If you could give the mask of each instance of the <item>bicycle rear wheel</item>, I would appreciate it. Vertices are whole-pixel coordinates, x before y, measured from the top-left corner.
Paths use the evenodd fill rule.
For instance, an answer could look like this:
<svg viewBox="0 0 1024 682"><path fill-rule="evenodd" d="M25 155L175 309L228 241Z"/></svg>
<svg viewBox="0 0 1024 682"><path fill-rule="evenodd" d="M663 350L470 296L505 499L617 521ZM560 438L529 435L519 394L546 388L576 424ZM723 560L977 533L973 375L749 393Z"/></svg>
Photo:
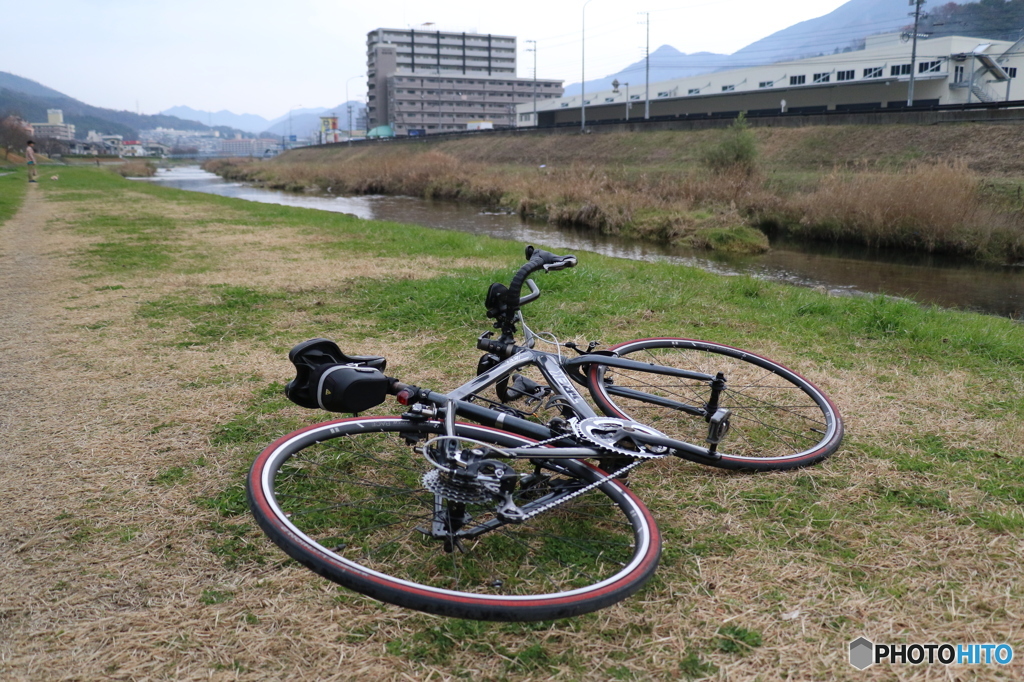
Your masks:
<svg viewBox="0 0 1024 682"><path fill-rule="evenodd" d="M725 375L727 386L720 396L719 406L732 411L731 428L717 448L721 458L714 465L731 469L776 470L796 468L816 463L837 451L843 436L843 424L837 408L824 393L800 375L778 363L749 352L716 343L678 338L654 338L629 341L609 348L621 357L715 376L719 371ZM630 419L650 426L676 439L703 446L708 433L708 422L681 409L682 405L704 409L712 393L708 382L592 364L588 371L588 386L597 405L606 415Z"/></svg>
<svg viewBox="0 0 1024 682"><path fill-rule="evenodd" d="M573 493L579 494L519 524L497 520L494 500L469 500L456 489L447 494L462 501L435 495L424 487L424 475L435 468L414 448L443 433L443 424L390 417L364 417L327 422L287 435L265 449L253 464L247 481L250 506L261 528L285 552L321 576L381 601L441 615L483 620L526 621L554 619L586 613L620 601L639 589L655 570L660 554L660 535L649 512L633 493L613 479L580 494L581 488L605 475L597 468L578 461L502 460L516 469L520 480L513 495L516 505L529 512ZM455 435L469 443L482 443L495 448L526 447L535 441L489 427L458 423ZM460 539L430 535L457 508L469 534ZM489 458L497 459L499 450L490 450Z"/></svg>

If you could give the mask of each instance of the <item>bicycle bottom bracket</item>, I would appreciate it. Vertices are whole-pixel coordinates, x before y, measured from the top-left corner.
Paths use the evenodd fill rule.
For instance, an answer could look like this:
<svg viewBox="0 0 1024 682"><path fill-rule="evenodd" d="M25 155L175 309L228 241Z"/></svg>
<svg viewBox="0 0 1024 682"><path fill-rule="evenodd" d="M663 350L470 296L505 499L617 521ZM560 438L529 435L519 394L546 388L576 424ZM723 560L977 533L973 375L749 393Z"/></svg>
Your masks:
<svg viewBox="0 0 1024 682"><path fill-rule="evenodd" d="M604 452L623 456L644 458L663 457L668 453L667 447L644 445L631 437L635 434L655 436L665 438L664 433L635 421L610 417L592 417L573 423L572 429L576 437L597 447Z"/></svg>

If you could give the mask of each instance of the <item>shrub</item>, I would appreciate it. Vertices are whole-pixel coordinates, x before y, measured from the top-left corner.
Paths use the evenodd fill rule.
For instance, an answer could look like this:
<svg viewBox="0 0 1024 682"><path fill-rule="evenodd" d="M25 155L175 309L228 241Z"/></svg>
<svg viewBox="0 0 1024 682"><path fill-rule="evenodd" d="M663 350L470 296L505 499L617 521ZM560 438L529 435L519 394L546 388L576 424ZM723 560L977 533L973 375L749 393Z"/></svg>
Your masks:
<svg viewBox="0 0 1024 682"><path fill-rule="evenodd" d="M115 171L124 177L151 177L155 175L157 169L155 164L151 162L139 160L124 161Z"/></svg>
<svg viewBox="0 0 1024 682"><path fill-rule="evenodd" d="M707 145L701 150L700 159L703 164L715 173L720 173L736 169L740 169L748 173L753 173L757 156L757 140L742 112L733 123L719 135L715 141Z"/></svg>

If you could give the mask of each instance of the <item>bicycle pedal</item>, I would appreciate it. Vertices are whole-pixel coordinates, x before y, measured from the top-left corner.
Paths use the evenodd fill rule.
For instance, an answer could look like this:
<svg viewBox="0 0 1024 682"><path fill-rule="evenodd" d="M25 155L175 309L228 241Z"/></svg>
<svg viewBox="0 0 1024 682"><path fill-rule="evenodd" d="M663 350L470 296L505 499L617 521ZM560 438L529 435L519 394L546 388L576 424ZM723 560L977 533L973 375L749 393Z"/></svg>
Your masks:
<svg viewBox="0 0 1024 682"><path fill-rule="evenodd" d="M719 444L729 431L730 427L731 410L724 408L719 408L712 416L709 421L709 426L708 435L706 441L713 445Z"/></svg>

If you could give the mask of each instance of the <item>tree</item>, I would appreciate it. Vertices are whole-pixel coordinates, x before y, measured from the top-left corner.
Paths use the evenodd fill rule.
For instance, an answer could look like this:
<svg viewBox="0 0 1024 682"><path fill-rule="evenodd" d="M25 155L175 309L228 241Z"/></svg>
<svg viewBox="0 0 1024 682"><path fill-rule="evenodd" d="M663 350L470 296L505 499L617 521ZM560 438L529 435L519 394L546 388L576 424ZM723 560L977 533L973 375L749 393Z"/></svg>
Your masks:
<svg viewBox="0 0 1024 682"><path fill-rule="evenodd" d="M0 120L0 146L3 146L5 151L5 160L7 160L12 149L16 151L23 150L30 136L21 119L13 114Z"/></svg>

